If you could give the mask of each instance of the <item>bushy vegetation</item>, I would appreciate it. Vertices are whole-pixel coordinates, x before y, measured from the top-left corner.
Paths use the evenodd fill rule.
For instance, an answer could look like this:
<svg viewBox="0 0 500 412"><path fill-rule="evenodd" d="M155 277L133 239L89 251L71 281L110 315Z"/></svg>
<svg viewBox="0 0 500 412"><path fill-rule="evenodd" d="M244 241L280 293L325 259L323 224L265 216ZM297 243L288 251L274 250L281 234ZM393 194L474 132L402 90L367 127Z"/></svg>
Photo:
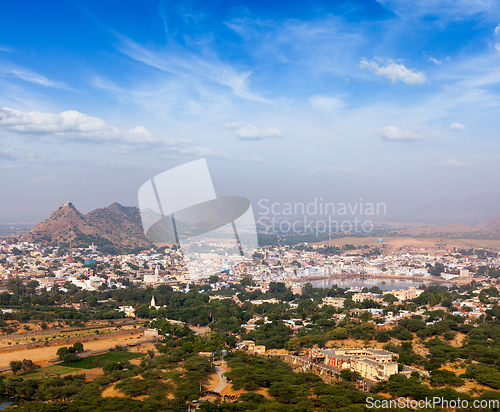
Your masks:
<svg viewBox="0 0 500 412"><path fill-rule="evenodd" d="M25 360L19 361L14 360L9 362L9 366L10 366L12 372L15 374L20 371L28 371L34 369L38 367L39 366L35 365L33 361L28 359L23 359Z"/></svg>
<svg viewBox="0 0 500 412"><path fill-rule="evenodd" d="M239 298L241 306L232 299L210 301L209 286L192 285L189 293L175 292L168 286L141 289L134 286L122 290L82 291L68 284L69 293L62 293L55 288L49 292L35 293L37 282L24 285L13 278L8 281L8 292L0 293L0 304L23 310L0 315L0 327L6 333L12 333L17 322L35 321L42 325L55 320L82 324L90 320L122 318L124 314L115 310L118 306L134 304L137 314L147 325L158 329L163 339L157 348L161 355L150 353L138 362L133 360L137 355L118 351L78 360L74 354L83 350L83 345L61 348L57 355L67 362L61 365L79 369L102 368L105 375L89 383L80 374L70 378L30 379L28 368L21 360L12 364L16 376L2 379L3 393L37 401L56 401L61 410L79 410L85 407L112 408L100 395L101 390L115 384L127 396L147 396L143 402L126 399L120 405L126 410L182 410L187 402L201 396L200 384L213 369L209 359L198 356L198 352L217 352L234 348L237 338L253 340L269 349L286 349L297 354L306 347L325 347L330 340L336 345L348 339L361 341L370 346L375 342L384 343L384 348L398 354L400 366L415 366L429 371L430 375L424 385L416 375L408 379L398 375L376 386L375 391L388 393L392 396L438 396L445 391L448 397L454 395L454 389L469 379L494 389L500 389L500 307L495 302L480 318L470 321L442 309L432 310L434 305L451 308L455 300L468 297L474 285L457 288L427 287L415 301L400 303L389 297L386 306L371 300L356 303L351 298L353 292L334 286L330 288L315 288L310 284L304 285L302 296L295 296L281 283L271 283L267 292L245 290L245 285L253 285L248 278L226 290L216 292ZM353 410L360 409L365 395L352 385L357 377L344 371L341 377L344 381L329 386L313 374L295 373L278 359L235 353L227 356L233 388L248 391L237 405L208 405L201 407L207 410L311 410L326 411L338 409ZM370 313L357 309L381 309L385 312L413 311L425 304L426 313L406 317L383 330L377 325L378 319ZM323 297L344 297L344 307L339 309L320 304ZM479 300L486 302L500 294L496 288L487 288L478 295ZM209 325L211 333L205 336L195 336L189 325ZM468 368L460 377L443 367L457 363ZM80 310L57 307L63 301L70 304L83 301L88 304ZM260 317L254 331L247 332L242 326L255 316ZM32 410L40 405L49 410L56 407L33 402L22 405L19 410ZM251 299L281 299L284 303L253 304ZM293 330L283 322L291 319L302 328ZM152 295L161 307L157 310L149 307ZM266 389L272 399L267 399L257 392ZM287 303L293 300L299 305L294 309ZM182 324L172 324L168 319L186 322ZM372 293L381 293L375 286ZM323 253L337 253L334 249Z"/></svg>
<svg viewBox="0 0 500 412"><path fill-rule="evenodd" d="M145 355L141 353L137 353L121 352L112 351L100 355L96 355L83 358L77 360L70 363L63 362L58 364L58 365L67 367L71 368L90 369L97 367L103 367L109 364L116 363L124 361L129 361L133 359L139 358Z"/></svg>
<svg viewBox="0 0 500 412"><path fill-rule="evenodd" d="M138 403L130 399L120 399L116 404L123 406L124 410L182 411L185 407L185 402L197 399L201 396L200 385L211 371L212 367L208 359L198 356L196 349L213 345L213 339L190 336L185 338L177 339L168 345L170 349L162 355L152 358L139 354L124 352L112 352L79 360L67 365L72 371L76 367L80 369L102 367L104 375L92 381L87 381L84 375L71 375L41 379L33 379L24 374L9 378L0 375L0 392L10 396L20 396L18 411L39 411L84 410L91 405L97 411L119 410L101 398L101 390L114 384L126 395L133 397L141 395L149 395L144 402ZM133 364L129 361L138 357L143 357L139 365ZM166 399L166 394L172 394L171 399ZM49 404L41 403L47 401L56 402Z"/></svg>
<svg viewBox="0 0 500 412"><path fill-rule="evenodd" d="M75 361L79 358L74 354L78 353L83 352L84 348L82 343L80 342L75 342L73 346L69 347L60 347L57 351L57 355L59 359L67 363L70 363Z"/></svg>

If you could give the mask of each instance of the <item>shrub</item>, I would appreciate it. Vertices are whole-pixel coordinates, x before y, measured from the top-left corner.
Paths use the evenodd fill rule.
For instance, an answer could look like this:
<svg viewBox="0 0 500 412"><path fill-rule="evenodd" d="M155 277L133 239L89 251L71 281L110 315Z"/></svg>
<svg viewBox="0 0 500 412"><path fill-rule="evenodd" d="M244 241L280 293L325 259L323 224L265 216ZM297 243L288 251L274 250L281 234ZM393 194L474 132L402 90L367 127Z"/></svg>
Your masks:
<svg viewBox="0 0 500 412"><path fill-rule="evenodd" d="M125 395L130 396L137 396L144 395L148 394L148 390L149 384L146 380L142 379L134 378L128 378L123 380L116 384L116 388L122 390Z"/></svg>
<svg viewBox="0 0 500 412"><path fill-rule="evenodd" d="M21 361L10 361L9 365L13 373L15 374L21 370L23 369L23 362Z"/></svg>
<svg viewBox="0 0 500 412"><path fill-rule="evenodd" d="M464 383L463 379L457 377L455 373L451 371L441 369L431 370L430 378L430 382L432 386L443 386L447 385L451 386L455 386L455 387L463 385Z"/></svg>

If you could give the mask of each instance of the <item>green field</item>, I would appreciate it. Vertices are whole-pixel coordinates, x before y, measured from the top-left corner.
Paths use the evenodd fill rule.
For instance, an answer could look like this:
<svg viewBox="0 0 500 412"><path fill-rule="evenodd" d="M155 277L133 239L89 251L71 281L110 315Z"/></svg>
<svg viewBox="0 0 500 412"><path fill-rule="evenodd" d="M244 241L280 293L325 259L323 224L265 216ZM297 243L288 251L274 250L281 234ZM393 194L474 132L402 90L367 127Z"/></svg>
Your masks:
<svg viewBox="0 0 500 412"><path fill-rule="evenodd" d="M37 369L18 374L19 376L28 377L34 379L63 375L74 372L77 372L83 369L91 369L103 366L110 363L117 362L139 358L146 355L143 353L134 353L114 351L88 357L69 363L59 363L55 365Z"/></svg>
<svg viewBox="0 0 500 412"><path fill-rule="evenodd" d="M143 353L135 353L115 351L111 351L103 354L91 356L74 361L70 363L63 362L56 365L58 366L75 369L92 369L97 367L101 367L107 364L117 362L139 358L146 355Z"/></svg>
<svg viewBox="0 0 500 412"><path fill-rule="evenodd" d="M53 365L55 366L51 366L37 369L18 374L20 376L32 379L39 379L47 377L50 377L67 374L73 372L77 372L81 370L81 368L67 367L57 365Z"/></svg>

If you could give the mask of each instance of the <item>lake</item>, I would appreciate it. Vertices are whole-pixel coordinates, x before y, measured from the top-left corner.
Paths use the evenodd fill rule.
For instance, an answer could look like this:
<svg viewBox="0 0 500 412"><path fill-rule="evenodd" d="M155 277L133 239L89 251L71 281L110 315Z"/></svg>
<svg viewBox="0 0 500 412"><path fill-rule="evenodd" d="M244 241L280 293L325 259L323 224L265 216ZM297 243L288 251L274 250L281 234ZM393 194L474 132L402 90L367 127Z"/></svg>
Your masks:
<svg viewBox="0 0 500 412"><path fill-rule="evenodd" d="M0 410L4 410L7 406L11 405L14 399L11 399L3 395L0 395Z"/></svg>
<svg viewBox="0 0 500 412"><path fill-rule="evenodd" d="M440 285L440 282L418 282L411 280L400 280L378 279L372 279L352 278L340 279L328 279L311 281L310 283L317 288L330 288L334 285L343 288L359 287L361 289L365 287L369 289L372 287L376 286L385 291L393 290L406 289L413 286L418 287L421 285L431 286L429 285ZM441 284L445 286L450 286L447 284Z"/></svg>

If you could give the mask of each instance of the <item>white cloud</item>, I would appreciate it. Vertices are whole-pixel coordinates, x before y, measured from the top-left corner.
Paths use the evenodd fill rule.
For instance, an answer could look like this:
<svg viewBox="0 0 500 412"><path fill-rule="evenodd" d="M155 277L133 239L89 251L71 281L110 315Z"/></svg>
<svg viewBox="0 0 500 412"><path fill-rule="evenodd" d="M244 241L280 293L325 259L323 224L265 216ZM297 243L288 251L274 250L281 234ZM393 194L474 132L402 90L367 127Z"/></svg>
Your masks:
<svg viewBox="0 0 500 412"><path fill-rule="evenodd" d="M247 125L240 121L241 122L237 122L222 124L223 127L230 129L235 130L236 135L241 139L248 140L260 140L265 138L274 137L282 137L285 135L278 128L272 127L261 129L251 124Z"/></svg>
<svg viewBox="0 0 500 412"><path fill-rule="evenodd" d="M499 52L500 52L500 43L496 43L498 44L495 44L494 48Z"/></svg>
<svg viewBox="0 0 500 412"><path fill-rule="evenodd" d="M444 160L429 160L427 163L429 166L439 168L467 168L471 167L471 165L462 161L455 159L448 159Z"/></svg>
<svg viewBox="0 0 500 412"><path fill-rule="evenodd" d="M28 69L20 67L6 66L0 67L0 72L3 76L10 75L14 76L25 81L48 87L61 88L59 89L72 90L67 85L62 82L58 82L52 81L48 79L44 76L34 72Z"/></svg>
<svg viewBox="0 0 500 412"><path fill-rule="evenodd" d="M360 69L370 69L375 75L385 77L393 83L400 81L409 84L423 84L427 82L425 72L418 72L413 69L406 68L403 64L399 64L389 59L387 62L386 66L381 66L374 60L370 61L370 62L363 58L360 62Z"/></svg>
<svg viewBox="0 0 500 412"><path fill-rule="evenodd" d="M459 123L454 123L450 125L450 129L454 131L458 131L465 130L468 128L464 125Z"/></svg>
<svg viewBox="0 0 500 412"><path fill-rule="evenodd" d="M432 57L433 56L429 56L428 59L430 61L435 64L440 66L445 61L449 61L452 59L448 56L440 60Z"/></svg>
<svg viewBox="0 0 500 412"><path fill-rule="evenodd" d="M396 126L387 126L380 130L379 134L384 140L391 141L417 141L425 139L430 137L429 133L427 133L420 128L421 127L416 126L411 129L401 129Z"/></svg>
<svg viewBox="0 0 500 412"><path fill-rule="evenodd" d="M500 34L500 24L495 28L494 33L495 35Z"/></svg>
<svg viewBox="0 0 500 412"><path fill-rule="evenodd" d="M331 97L320 95L315 95L310 98L309 101L312 107L327 112L334 111L338 110L344 106L344 102L340 98L336 97Z"/></svg>
<svg viewBox="0 0 500 412"><path fill-rule="evenodd" d="M147 143L160 142L157 138L153 136L149 130L142 126L137 126L132 129L124 130L118 128L110 125L105 121L99 118L86 115L77 111L67 111L56 114L39 112L24 112L17 110L3 107L0 111L0 128L13 133L31 135L48 135L67 140L82 140L103 142L108 141L125 141L137 143Z"/></svg>
<svg viewBox="0 0 500 412"><path fill-rule="evenodd" d="M234 130L242 128L244 125L243 121L239 121L241 122L224 123L221 125L225 128L232 129L234 129Z"/></svg>

